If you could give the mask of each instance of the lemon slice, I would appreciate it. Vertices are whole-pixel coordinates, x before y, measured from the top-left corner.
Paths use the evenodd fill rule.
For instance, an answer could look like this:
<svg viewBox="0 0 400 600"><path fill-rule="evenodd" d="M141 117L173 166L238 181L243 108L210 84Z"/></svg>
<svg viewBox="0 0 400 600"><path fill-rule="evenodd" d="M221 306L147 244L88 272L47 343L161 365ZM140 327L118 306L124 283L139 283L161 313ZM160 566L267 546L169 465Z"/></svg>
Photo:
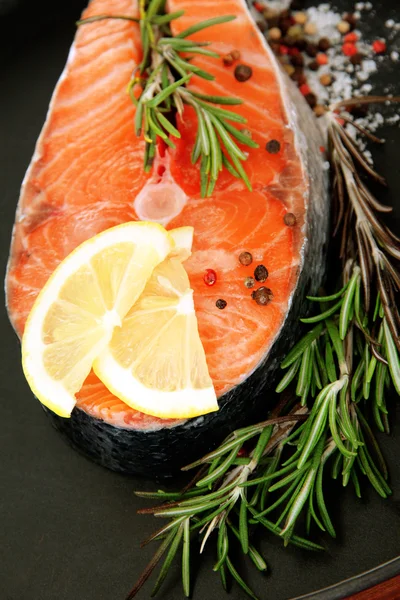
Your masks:
<svg viewBox="0 0 400 600"><path fill-rule="evenodd" d="M179 258L182 262L189 258L191 254L191 250L193 242L193 235L194 231L192 226L184 226L169 231L169 233L172 238L174 242L174 247L171 251L169 256Z"/></svg>
<svg viewBox="0 0 400 600"><path fill-rule="evenodd" d="M136 410L161 418L189 418L218 410L215 391L209 375L204 351L199 335L193 300L193 295L187 274L178 257L171 256L156 267L141 296L125 317L120 328L115 329L111 342L95 361L93 367L97 375L114 395Z"/></svg>
<svg viewBox="0 0 400 600"><path fill-rule="evenodd" d="M22 342L22 362L25 375L32 390L41 402L60 416L69 417L76 402L75 393L80 389L92 366L94 360L110 341L115 327L121 325L123 319L142 292L154 269L175 248L174 240L161 225L151 222L130 222L102 232L79 246L58 266L38 296L27 321Z"/></svg>

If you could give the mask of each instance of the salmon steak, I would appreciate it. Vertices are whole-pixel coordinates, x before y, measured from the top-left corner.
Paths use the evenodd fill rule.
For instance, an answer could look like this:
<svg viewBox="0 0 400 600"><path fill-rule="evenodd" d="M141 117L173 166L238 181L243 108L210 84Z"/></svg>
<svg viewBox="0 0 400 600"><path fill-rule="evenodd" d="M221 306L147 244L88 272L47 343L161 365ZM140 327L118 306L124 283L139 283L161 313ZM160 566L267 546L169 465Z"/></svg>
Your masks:
<svg viewBox="0 0 400 600"><path fill-rule="evenodd" d="M280 362L299 334L298 318L307 311L306 295L316 293L324 275L329 213L326 169L320 149L323 142L316 120L300 93L283 73L243 0L168 0L167 12L185 11L170 24L174 36L207 18L233 14L235 19L194 33L187 38L206 43L220 56L196 55L192 64L215 76L210 81L193 74L186 88L200 94L240 98L244 103L229 108L247 120L245 128L259 148L243 147L247 157L243 164L252 189L224 168L208 198L201 194L199 164L190 161L198 127L195 109L186 104L174 124L181 134L174 149L160 143L150 172L143 169L145 141L134 132L135 106L126 89L143 54L138 22L119 19L98 20L79 26L66 65L52 97L47 117L22 186L13 233L6 282L7 302L10 319L19 337L36 297L60 262L82 242L113 226L132 220L158 221L168 229L190 225L195 231L191 257L184 263L192 287L200 336L219 404L219 411L188 420L162 419L135 411L110 392L92 371L77 396L77 404L68 420L46 411L57 429L81 452L108 468L126 473L168 475L215 446L234 429L265 418L274 403L273 386ZM84 19L98 14L139 16L138 0L93 0L83 15ZM251 77L238 77L238 66L250 67ZM221 58L236 50L237 63L229 64ZM218 277L213 285L207 285L209 269ZM268 301L259 300L263 293L268 295Z"/></svg>

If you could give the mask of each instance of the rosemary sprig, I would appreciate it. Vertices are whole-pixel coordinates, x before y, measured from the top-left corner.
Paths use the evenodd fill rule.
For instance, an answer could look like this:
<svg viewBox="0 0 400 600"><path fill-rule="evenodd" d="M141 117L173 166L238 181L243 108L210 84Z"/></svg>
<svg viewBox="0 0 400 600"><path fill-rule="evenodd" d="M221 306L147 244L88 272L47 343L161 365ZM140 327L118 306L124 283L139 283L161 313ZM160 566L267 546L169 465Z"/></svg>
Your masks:
<svg viewBox="0 0 400 600"><path fill-rule="evenodd" d="M202 549L215 532L216 544L216 561L213 569L219 573L223 587L227 590L229 574L250 598L256 597L232 563L231 546L238 543L242 551L261 572L267 569L266 561L251 543L252 528L261 527L291 544L310 550L322 550L321 546L295 533L303 521L307 537L312 531L312 525L334 537L335 531L324 496L324 486L328 475L347 486L351 482L357 496L361 496L361 480L368 481L383 499L390 494L387 468L370 423L370 416L379 430L389 432L386 392L392 386L400 396L399 317L397 306L400 278L397 262L400 252L399 241L377 217L375 213L390 211L373 196L360 176L359 168L383 184L383 179L371 169L342 124L352 120L344 108L356 103L388 100L375 98L347 101L335 106L328 115L329 158L334 172L334 186L336 202L335 233L341 233L340 255L344 264L339 288L328 295L309 298L311 305L319 304L319 312L301 319L309 330L288 354L282 364L285 373L276 390L283 398L268 421L235 431L215 450L184 469L199 468L198 472L190 484L181 492L138 493L140 497L161 499L162 504L139 512L170 519L147 541L160 540L161 545L154 558L128 598L135 596L164 552L169 549L157 583L163 580L179 545L183 546L182 575L185 596L190 593L189 548L191 539L200 533ZM293 407L292 396L285 402L285 391L290 385L299 402ZM361 130L374 140L379 139Z"/></svg>
<svg viewBox="0 0 400 600"><path fill-rule="evenodd" d="M190 27L174 37L170 28L171 22L183 15L183 11L166 14L164 0L143 1L140 5L140 17L120 15L96 15L76 22L80 25L106 19L124 19L139 23L143 56L142 61L137 67L128 86L128 93L136 107L135 122L135 132L138 137L143 136L145 141L144 168L146 172L150 171L157 151L157 143L159 139L173 150L176 146L172 138L178 139L182 136L175 125L176 115L182 118L184 106L190 106L195 112L197 119L197 134L191 157L192 163L200 165L201 196L211 196L221 171L225 168L234 176L243 180L247 187L252 188L242 164L248 156L239 145L255 148L259 145L232 124L246 124L246 119L236 112L221 107L225 105L233 106L242 104L242 100L226 96L214 96L197 93L186 86L193 75L208 80L214 80L213 75L195 65L192 60L197 54L219 59L219 54L209 49L209 42L197 42L186 38L199 31L234 20L235 16L227 15L206 20Z"/></svg>

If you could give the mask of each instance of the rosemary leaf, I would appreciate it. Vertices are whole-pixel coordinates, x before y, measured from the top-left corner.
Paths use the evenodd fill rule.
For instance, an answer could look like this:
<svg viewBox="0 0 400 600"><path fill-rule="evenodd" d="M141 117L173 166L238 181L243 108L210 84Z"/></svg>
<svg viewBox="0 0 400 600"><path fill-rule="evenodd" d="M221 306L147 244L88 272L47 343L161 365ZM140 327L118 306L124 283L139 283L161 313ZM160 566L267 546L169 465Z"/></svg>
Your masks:
<svg viewBox="0 0 400 600"><path fill-rule="evenodd" d="M158 43L161 47L162 45L173 46L179 46L179 48L186 51L186 47L191 47L194 45L198 45L199 47L206 46L210 45L210 42L195 42L188 40L181 39L176 36L174 37L164 37L160 39Z"/></svg>
<svg viewBox="0 0 400 600"><path fill-rule="evenodd" d="M327 530L326 529L316 513L314 506L314 497L315 483L315 479L314 479L309 495L309 505L308 512L309 516L313 518L315 522L321 531L325 532ZM309 523L307 527L307 533L309 536L311 525L311 519L307 522Z"/></svg>
<svg viewBox="0 0 400 600"><path fill-rule="evenodd" d="M259 148L259 144L250 137L241 131L237 129L223 117L219 117L224 126L227 131L240 142L250 147L255 149Z"/></svg>
<svg viewBox="0 0 400 600"><path fill-rule="evenodd" d="M139 102L137 106L136 112L135 115L135 128L136 136L140 138L142 130L143 110L143 103Z"/></svg>
<svg viewBox="0 0 400 600"><path fill-rule="evenodd" d="M295 360L292 364L284 376L279 383L275 390L278 393L280 393L286 389L290 384L294 378L295 377L300 365L300 359Z"/></svg>
<svg viewBox="0 0 400 600"><path fill-rule="evenodd" d="M343 369L343 365L347 371L345 366L346 364L343 347L343 344L336 326L331 319L327 319L326 324L327 330L331 339L335 352L336 352L340 368Z"/></svg>
<svg viewBox="0 0 400 600"><path fill-rule="evenodd" d="M299 373L298 377L298 381L296 389L296 393L298 396L302 396L307 384L309 380L309 367L311 360L311 345L304 350Z"/></svg>
<svg viewBox="0 0 400 600"><path fill-rule="evenodd" d="M201 158L200 169L201 192L201 196L204 197L206 196L208 180L207 173L208 172L209 158L207 155L203 154Z"/></svg>
<svg viewBox="0 0 400 600"><path fill-rule="evenodd" d="M357 286L360 280L360 272L359 268L355 268L344 296L343 301L340 312L339 323L339 335L343 341L346 335L350 320L350 311L353 301L356 289Z"/></svg>
<svg viewBox="0 0 400 600"><path fill-rule="evenodd" d="M246 123L246 119L240 115L231 111L221 108L212 105L212 104L208 103L198 100L198 105L202 107L206 112L211 113L218 117L223 119L227 119L231 121L239 123L244 124Z"/></svg>
<svg viewBox="0 0 400 600"><path fill-rule="evenodd" d="M161 128L157 126L156 119L156 113L150 110L146 107L147 113L147 120L150 128L151 128L157 137L157 135L160 137L165 141L167 140L167 136Z"/></svg>
<svg viewBox="0 0 400 600"><path fill-rule="evenodd" d="M172 562L176 554L182 539L183 533L183 525L181 524L177 529L174 536L168 552L158 577L151 593L151 597L155 596L159 590L167 575Z"/></svg>
<svg viewBox="0 0 400 600"><path fill-rule="evenodd" d="M309 324L316 323L322 321L326 319L337 312L338 308L341 307L342 303L343 303L343 299L340 299L337 303L322 313L318 315L310 317L299 319L303 323Z"/></svg>
<svg viewBox="0 0 400 600"><path fill-rule="evenodd" d="M319 324L305 335L294 347L288 354L281 364L281 368L284 369L288 367L301 356L306 348L316 339L320 336L323 330L323 324Z"/></svg>
<svg viewBox="0 0 400 600"><path fill-rule="evenodd" d="M236 444L238 445L234 446L227 458L222 462L220 466L211 473L196 483L196 487L204 487L208 485L213 482L226 472L226 471L236 458L240 445L241 444Z"/></svg>
<svg viewBox="0 0 400 600"><path fill-rule="evenodd" d="M223 587L226 592L228 591L227 581L226 577L225 568L223 564L219 570L221 581Z"/></svg>
<svg viewBox="0 0 400 600"><path fill-rule="evenodd" d="M156 15L152 18L152 22L157 25L163 25L167 24L183 15L184 11L183 10L179 10L171 13L160 15Z"/></svg>
<svg viewBox="0 0 400 600"><path fill-rule="evenodd" d="M137 594L146 582L162 557L165 552L172 542L176 537L176 530L173 530L169 535L160 545L158 549L151 560L138 580L128 595L126 600L132 600Z"/></svg>
<svg viewBox="0 0 400 600"><path fill-rule="evenodd" d="M295 479L292 484L288 487L276 501L261 512L253 516L257 519L262 517L272 512L285 501L286 498L291 497L291 495L298 483L297 479Z"/></svg>
<svg viewBox="0 0 400 600"><path fill-rule="evenodd" d="M303 465L276 483L271 486L268 491L272 492L284 487L289 483L294 480L298 480L299 475L303 474L309 468L311 463L308 462Z"/></svg>
<svg viewBox="0 0 400 600"><path fill-rule="evenodd" d="M235 155L231 155L231 159L234 164L234 166L238 172L245 184L249 191L252 191L252 187L247 175L241 164L239 160Z"/></svg>
<svg viewBox="0 0 400 600"><path fill-rule="evenodd" d="M157 117L159 121L164 128L168 132L175 137L180 138L181 138L181 134L180 134L179 130L176 129L169 120L165 118L163 114L161 112L157 112Z"/></svg>
<svg viewBox="0 0 400 600"><path fill-rule="evenodd" d="M179 38L185 38L189 36L202 30L212 26L222 24L233 20L237 17L230 15L225 16L217 17L206 20L194 25L179 33L176 37Z"/></svg>
<svg viewBox="0 0 400 600"><path fill-rule="evenodd" d="M400 362L398 352L395 344L393 340L391 332L387 323L386 319L383 320L385 343L389 368L393 384L398 394L400 395Z"/></svg>
<svg viewBox="0 0 400 600"><path fill-rule="evenodd" d="M349 451L345 446L342 441L337 426L337 413L336 408L337 402L337 398L336 394L332 394L330 399L329 412L329 420L330 430L333 438L339 451L345 456L349 458L356 456L356 452Z"/></svg>
<svg viewBox="0 0 400 600"><path fill-rule="evenodd" d="M326 372L331 383L334 383L337 379L336 367L330 342L327 339L325 350L325 356Z"/></svg>
<svg viewBox="0 0 400 600"><path fill-rule="evenodd" d="M204 94L190 90L190 94L196 98L209 102L216 104L231 105L239 105L243 104L243 100L237 98L225 96L216 96Z"/></svg>
<svg viewBox="0 0 400 600"><path fill-rule="evenodd" d="M234 169L234 168L229 161L226 156L222 153L222 162L225 167L231 175L232 175L236 178L240 178L240 176L236 169Z"/></svg>
<svg viewBox="0 0 400 600"><path fill-rule="evenodd" d="M229 155L233 154L241 160L246 160L246 156L239 148L228 134L226 130L219 119L210 112L210 119L213 124L223 143Z"/></svg>
<svg viewBox="0 0 400 600"><path fill-rule="evenodd" d="M363 376L365 368L365 364L364 357L362 357L356 369L352 379L351 386L351 398L353 402L356 402L357 392L363 380Z"/></svg>
<svg viewBox="0 0 400 600"><path fill-rule="evenodd" d="M360 500L361 498L361 491L359 482L357 474L355 470L353 469L351 472L351 477L354 487L356 495Z"/></svg>
<svg viewBox="0 0 400 600"><path fill-rule="evenodd" d="M183 539L182 562L182 579L184 595L189 598L190 594L190 519L186 518L183 524Z"/></svg>
<svg viewBox="0 0 400 600"><path fill-rule="evenodd" d="M254 600L259 600L252 591L247 585L236 570L233 565L228 555L226 558L226 564L228 569L233 577L240 586L245 592L248 596Z"/></svg>
<svg viewBox="0 0 400 600"><path fill-rule="evenodd" d="M247 504L244 496L243 496L240 504L239 521L239 534L241 545L242 550L244 554L247 554L249 549L248 524L247 508Z"/></svg>
<svg viewBox="0 0 400 600"><path fill-rule="evenodd" d="M369 361L370 357L370 353L368 344L365 345L364 354L364 361L365 367L364 371L363 390L363 396L366 401L369 397L370 389L370 384L368 380Z"/></svg>
<svg viewBox="0 0 400 600"><path fill-rule="evenodd" d="M191 78L192 74L187 74L173 83L163 90L148 102L147 103L147 107L154 108L160 104L169 96L176 90L187 82Z"/></svg>
<svg viewBox="0 0 400 600"><path fill-rule="evenodd" d="M337 292L328 296L307 296L308 300L317 302L321 303L330 302L338 299L342 297L346 290L348 286L348 284L347 284Z"/></svg>
<svg viewBox="0 0 400 600"><path fill-rule="evenodd" d="M227 533L225 520L220 523L218 533L217 547L218 557L218 562L214 565L213 570L216 571L220 570L223 566L226 560L227 555L229 550L229 541Z"/></svg>
<svg viewBox="0 0 400 600"><path fill-rule="evenodd" d="M215 79L215 76L200 68L195 65L184 60L177 56L175 59L174 64L177 65L187 72L192 73L205 80L212 81Z"/></svg>
<svg viewBox="0 0 400 600"><path fill-rule="evenodd" d="M140 19L136 17L125 15L113 15L104 14L100 15L94 15L77 21L75 26L79 26L99 21L104 20L114 19L119 20L125 20L137 23L140 22Z"/></svg>
<svg viewBox="0 0 400 600"><path fill-rule="evenodd" d="M150 20L159 12L164 1L165 0L150 0L148 7L146 11L146 19Z"/></svg>
<svg viewBox="0 0 400 600"><path fill-rule="evenodd" d="M202 55L214 58L219 58L220 56L219 54L213 51L203 48L196 46L190 46L185 48L186 53Z"/></svg>
<svg viewBox="0 0 400 600"><path fill-rule="evenodd" d="M325 465L321 464L318 471L316 481L316 496L318 505L321 515L324 524L327 530L331 537L336 538L336 533L331 520L328 512L326 506L323 493L323 476L324 466Z"/></svg>
<svg viewBox="0 0 400 600"><path fill-rule="evenodd" d="M303 449L297 465L298 469L303 468L310 456L314 448L318 443L323 432L327 420L329 405L335 393L333 390L329 390L315 419L310 433L306 443Z"/></svg>

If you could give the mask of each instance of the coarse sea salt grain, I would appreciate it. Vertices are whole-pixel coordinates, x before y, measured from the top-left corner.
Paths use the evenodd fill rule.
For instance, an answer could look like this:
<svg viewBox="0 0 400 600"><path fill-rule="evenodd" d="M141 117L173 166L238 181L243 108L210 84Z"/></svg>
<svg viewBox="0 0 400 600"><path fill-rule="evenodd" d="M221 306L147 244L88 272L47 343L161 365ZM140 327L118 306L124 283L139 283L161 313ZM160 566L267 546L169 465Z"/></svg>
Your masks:
<svg viewBox="0 0 400 600"><path fill-rule="evenodd" d="M362 68L363 72L370 74L370 73L374 73L377 69L376 62L373 60L370 59L362 61Z"/></svg>

